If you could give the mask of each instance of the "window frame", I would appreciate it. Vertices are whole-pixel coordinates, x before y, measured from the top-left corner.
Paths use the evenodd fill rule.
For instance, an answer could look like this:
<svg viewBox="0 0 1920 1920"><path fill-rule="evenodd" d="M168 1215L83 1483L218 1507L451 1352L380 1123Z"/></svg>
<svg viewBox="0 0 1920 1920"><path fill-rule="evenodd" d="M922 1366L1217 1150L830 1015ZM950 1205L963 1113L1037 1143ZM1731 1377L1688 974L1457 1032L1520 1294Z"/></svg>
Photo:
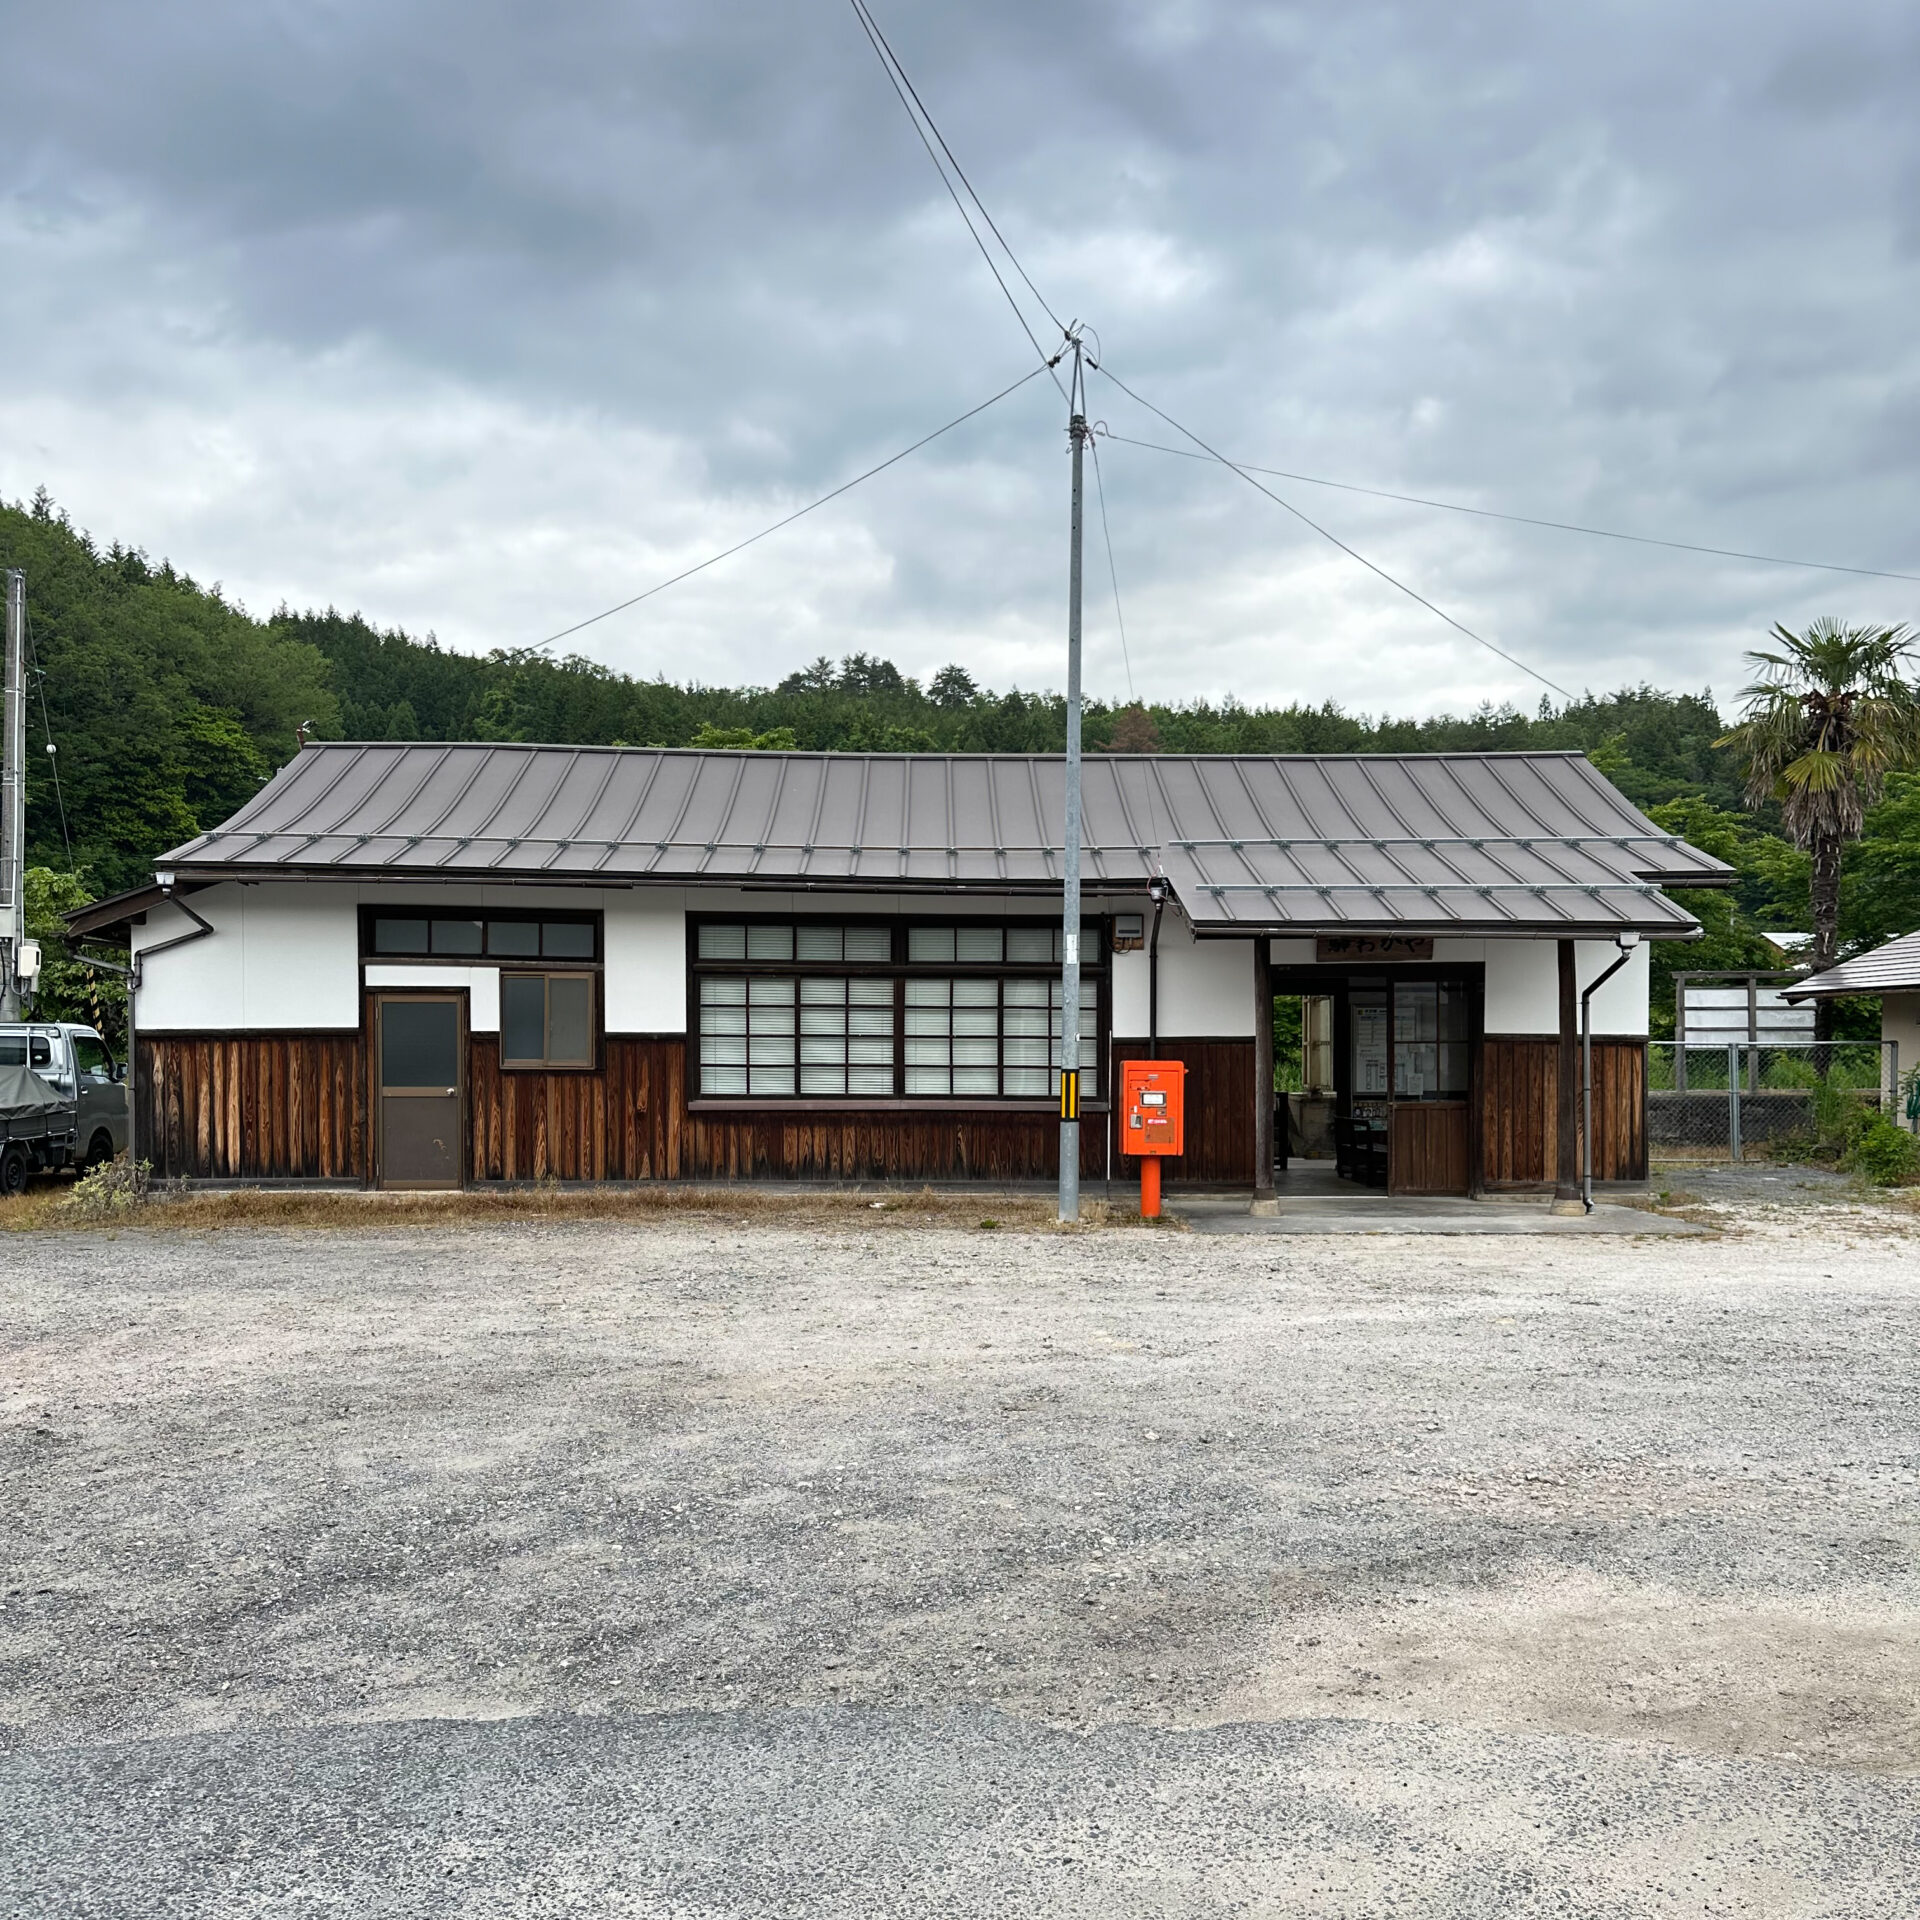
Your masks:
<svg viewBox="0 0 1920 1920"><path fill-rule="evenodd" d="M583 975L589 977L589 1052L585 1064L510 1063L505 1056L504 1012L494 1039L498 1069L501 1073L567 1075L602 1072L605 1064L605 928L603 912L587 909L498 908L462 902L446 905L362 904L359 909L359 936L363 995L406 989L366 987L365 970L373 966L440 970L451 968L491 970L500 975ZM592 958L547 958L540 955L494 955L483 951L477 954L403 954L378 952L374 944L375 920L402 918L587 926L592 936Z"/></svg>
<svg viewBox="0 0 1920 1920"><path fill-rule="evenodd" d="M906 983L912 979L1060 979L1060 963L989 961L908 961L908 939L913 928L981 926L1060 929L1059 914L921 912L902 916L858 911L834 913L759 913L736 911L688 911L686 922L687 1087L689 1108L710 1111L916 1111L1026 1114L1059 1112L1057 1092L1042 1096L974 1093L938 1095L906 1093ZM809 978L889 978L893 983L893 1091L889 1094L770 1094L708 1093L703 1090L700 1039L700 981L712 977ZM887 929L891 954L887 961L830 961L787 959L699 959L701 929L711 925L853 926ZM1102 1097L1083 1102L1083 1113L1106 1113L1110 1107L1112 980L1111 915L1083 911L1082 924L1099 930L1099 960L1082 962L1082 982L1094 985L1093 1037ZM997 1037L1003 1047L1006 1036L1003 1023ZM799 1066L796 1030L796 1089Z"/></svg>
<svg viewBox="0 0 1920 1920"><path fill-rule="evenodd" d="M459 966L544 971L600 970L604 965L604 916L600 911L579 909L495 908L462 903L449 906L423 906L411 904L360 906L359 941L362 961L367 964L436 967ZM586 926L592 934L591 957L493 954L486 951L484 932L480 953L391 953L378 950L373 933L378 920L413 919L524 924L560 924Z"/></svg>
<svg viewBox="0 0 1920 1920"><path fill-rule="evenodd" d="M543 964L502 970L520 978L537 977L547 984L543 997L543 1037L551 1034L551 981L557 978L585 980L588 990L587 1053L584 1061L556 1061L549 1059L509 1058L506 1049L507 1024L504 978L501 984L500 1023L497 1038L498 1066L503 1073L589 1073L598 1071L602 1063L599 975L596 969Z"/></svg>

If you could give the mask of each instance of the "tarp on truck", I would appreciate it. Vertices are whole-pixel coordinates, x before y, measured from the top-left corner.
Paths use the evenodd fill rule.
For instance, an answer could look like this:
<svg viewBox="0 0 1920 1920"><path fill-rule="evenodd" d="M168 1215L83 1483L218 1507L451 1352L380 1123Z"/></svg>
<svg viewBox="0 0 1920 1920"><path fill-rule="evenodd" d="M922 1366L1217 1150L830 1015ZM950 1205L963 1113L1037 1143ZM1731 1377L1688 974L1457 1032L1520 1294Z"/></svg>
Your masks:
<svg viewBox="0 0 1920 1920"><path fill-rule="evenodd" d="M0 1065L0 1121L47 1121L74 1112L73 1101L31 1069L21 1065Z"/></svg>

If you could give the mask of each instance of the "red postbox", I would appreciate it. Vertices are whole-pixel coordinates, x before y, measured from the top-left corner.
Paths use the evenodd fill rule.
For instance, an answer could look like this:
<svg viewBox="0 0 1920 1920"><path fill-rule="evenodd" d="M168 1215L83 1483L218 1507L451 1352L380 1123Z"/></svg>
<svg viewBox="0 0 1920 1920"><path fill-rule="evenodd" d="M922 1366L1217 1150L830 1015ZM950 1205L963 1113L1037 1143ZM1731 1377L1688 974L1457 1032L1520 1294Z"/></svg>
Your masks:
<svg viewBox="0 0 1920 1920"><path fill-rule="evenodd" d="M1146 1058L1121 1064L1122 1153L1141 1158L1141 1216L1156 1219L1160 1213L1160 1159L1184 1152L1184 1063Z"/></svg>

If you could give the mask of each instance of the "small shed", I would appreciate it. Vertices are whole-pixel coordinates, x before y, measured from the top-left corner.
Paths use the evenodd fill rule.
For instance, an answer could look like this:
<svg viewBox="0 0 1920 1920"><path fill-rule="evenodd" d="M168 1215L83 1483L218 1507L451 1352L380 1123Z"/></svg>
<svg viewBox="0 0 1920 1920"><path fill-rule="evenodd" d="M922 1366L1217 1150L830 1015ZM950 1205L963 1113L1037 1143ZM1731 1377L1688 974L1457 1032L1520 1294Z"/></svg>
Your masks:
<svg viewBox="0 0 1920 1920"><path fill-rule="evenodd" d="M1880 999L1882 1041L1895 1043L1895 1073L1903 1079L1920 1063L1920 931L1904 935L1784 989L1782 997L1791 1003L1857 996L1876 996Z"/></svg>

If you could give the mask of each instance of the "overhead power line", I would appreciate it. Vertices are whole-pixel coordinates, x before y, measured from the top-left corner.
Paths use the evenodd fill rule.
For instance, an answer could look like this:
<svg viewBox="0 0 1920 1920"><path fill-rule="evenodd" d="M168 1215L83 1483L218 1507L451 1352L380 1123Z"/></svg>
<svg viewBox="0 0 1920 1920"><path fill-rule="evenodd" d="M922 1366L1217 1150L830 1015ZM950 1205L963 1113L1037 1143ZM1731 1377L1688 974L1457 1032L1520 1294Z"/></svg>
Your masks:
<svg viewBox="0 0 1920 1920"><path fill-rule="evenodd" d="M882 461L752 535L633 596L573 624L536 643L537 648L547 647L636 605L750 547L854 489L1002 401L1049 369L1043 364L1032 369L988 399L971 408Z"/></svg>
<svg viewBox="0 0 1920 1920"><path fill-rule="evenodd" d="M1239 470L1392 501L1505 522L1681 551L1781 566L1905 581L1920 581L1920 574L1853 566L1728 549L1516 514L1345 482L1243 462L1228 462ZM1115 442L1195 461L1220 457L1109 433L1103 435Z"/></svg>
<svg viewBox="0 0 1920 1920"><path fill-rule="evenodd" d="M1199 447L1206 456L1221 464L1347 555L1469 639L1571 702L1576 698L1571 692L1469 627L1373 561L1259 481L1246 467L1236 464L1189 429L1129 387L1102 364L1096 368L1124 394Z"/></svg>
<svg viewBox="0 0 1920 1920"><path fill-rule="evenodd" d="M975 224L948 171L949 163L982 220L999 244L1011 266L1064 337L1067 331L1032 281L981 200L915 88L912 81L863 0L849 1L901 104L970 235L1036 354L1053 374L1055 387L1061 385L1055 368L1060 354L1048 356Z"/></svg>

